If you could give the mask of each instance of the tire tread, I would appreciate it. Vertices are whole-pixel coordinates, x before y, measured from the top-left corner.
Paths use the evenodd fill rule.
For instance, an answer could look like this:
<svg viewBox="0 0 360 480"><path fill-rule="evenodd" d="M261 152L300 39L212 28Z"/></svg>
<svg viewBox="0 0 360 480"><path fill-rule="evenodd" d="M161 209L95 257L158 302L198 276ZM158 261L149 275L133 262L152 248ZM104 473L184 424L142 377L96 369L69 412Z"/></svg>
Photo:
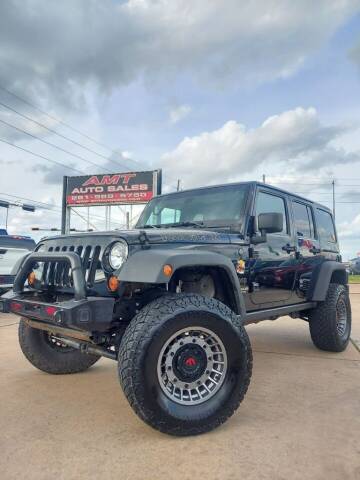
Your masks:
<svg viewBox="0 0 360 480"><path fill-rule="evenodd" d="M348 320L351 328L351 309L347 290L344 285L335 283L330 283L325 301L320 303L316 308L312 310L309 316L309 324L311 337L314 344L319 349L327 351L338 352L345 350L349 341L349 337L343 341L339 336L336 329L336 306L339 296L346 295L346 300L349 316Z"/></svg>
<svg viewBox="0 0 360 480"><path fill-rule="evenodd" d="M215 428L223 423L235 412L245 395L250 382L252 367L252 353L249 338L238 317L225 305L214 299L208 298L193 294L170 294L155 300L144 307L129 324L121 343L119 355L119 379L124 393L129 403L135 412L144 422L161 431L176 436L201 434ZM190 309L210 311L214 313L218 312L237 328L240 333L242 344L246 350L247 358L246 370L248 374L243 386L241 393L230 407L223 410L211 424L207 423L195 426L173 426L165 425L158 421L146 407L143 402L139 401L141 385L137 379L141 378L140 370L141 368L139 350L149 343L152 339L156 328L163 319L180 312L179 310L187 311Z"/></svg>

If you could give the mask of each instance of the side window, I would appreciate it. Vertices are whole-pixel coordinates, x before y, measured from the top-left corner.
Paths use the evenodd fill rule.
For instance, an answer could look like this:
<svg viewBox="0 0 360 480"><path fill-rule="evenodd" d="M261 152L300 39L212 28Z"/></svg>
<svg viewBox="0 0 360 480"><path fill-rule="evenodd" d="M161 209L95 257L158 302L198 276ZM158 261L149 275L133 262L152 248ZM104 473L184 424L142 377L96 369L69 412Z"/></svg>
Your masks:
<svg viewBox="0 0 360 480"><path fill-rule="evenodd" d="M316 210L317 229L320 240L327 242L336 243L337 240L336 237L335 229L331 214L329 212L319 209Z"/></svg>
<svg viewBox="0 0 360 480"><path fill-rule="evenodd" d="M310 238L314 238L314 228L312 215L310 207L296 201L292 202L294 217L294 219L296 234L299 237Z"/></svg>
<svg viewBox="0 0 360 480"><path fill-rule="evenodd" d="M262 213L283 213L283 230L281 233L285 234L289 233L288 232L287 224L288 225L286 212L285 201L282 197L260 191L257 193L256 204L256 216Z"/></svg>

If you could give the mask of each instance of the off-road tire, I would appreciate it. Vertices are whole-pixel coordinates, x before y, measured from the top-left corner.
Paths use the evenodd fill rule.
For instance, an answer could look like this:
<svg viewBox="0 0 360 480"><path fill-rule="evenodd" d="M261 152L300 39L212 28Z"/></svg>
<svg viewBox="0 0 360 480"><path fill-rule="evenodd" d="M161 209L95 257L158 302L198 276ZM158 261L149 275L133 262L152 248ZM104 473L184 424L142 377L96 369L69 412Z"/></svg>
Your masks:
<svg viewBox="0 0 360 480"><path fill-rule="evenodd" d="M316 347L322 350L334 352L340 352L346 349L349 342L351 330L351 309L347 287L341 284L330 283L325 301L320 303L317 307L310 312L309 319L310 334L313 342ZM346 317L346 324L339 328L339 310L340 306Z"/></svg>
<svg viewBox="0 0 360 480"><path fill-rule="evenodd" d="M86 370L99 360L100 356L84 354L75 349L69 347L63 348L57 348L50 342L49 335L46 331L35 329L30 326L21 318L18 331L20 348L29 362L38 369L50 374L69 374L82 372Z"/></svg>
<svg viewBox="0 0 360 480"><path fill-rule="evenodd" d="M225 422L236 410L246 394L250 381L252 370L252 353L249 338L238 318L228 307L216 300L193 294L171 294L155 300L143 308L130 323L121 342L118 359L118 367L120 383L125 395L136 414L147 424L164 433L178 436L195 435L210 431ZM210 329L220 338L226 350L228 366L222 385L212 398L199 405L180 405L167 398L160 385L156 367L160 350L173 333L194 325Z"/></svg>

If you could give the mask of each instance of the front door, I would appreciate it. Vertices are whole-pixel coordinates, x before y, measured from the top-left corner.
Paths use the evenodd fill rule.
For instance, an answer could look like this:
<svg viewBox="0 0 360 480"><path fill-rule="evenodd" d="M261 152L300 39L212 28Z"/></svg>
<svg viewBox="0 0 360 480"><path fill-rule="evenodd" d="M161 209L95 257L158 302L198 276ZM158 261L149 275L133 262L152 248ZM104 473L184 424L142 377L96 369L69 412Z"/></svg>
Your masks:
<svg viewBox="0 0 360 480"><path fill-rule="evenodd" d="M270 190L259 188L256 194L254 211L255 219L255 223L260 213L281 213L283 216L283 231L279 233L267 234L266 238L266 242L253 245L253 259L251 262L249 282L249 290L251 302L260 308L283 305L292 295L295 282L296 266L295 250L296 252L295 242L290 229L288 208L286 195Z"/></svg>

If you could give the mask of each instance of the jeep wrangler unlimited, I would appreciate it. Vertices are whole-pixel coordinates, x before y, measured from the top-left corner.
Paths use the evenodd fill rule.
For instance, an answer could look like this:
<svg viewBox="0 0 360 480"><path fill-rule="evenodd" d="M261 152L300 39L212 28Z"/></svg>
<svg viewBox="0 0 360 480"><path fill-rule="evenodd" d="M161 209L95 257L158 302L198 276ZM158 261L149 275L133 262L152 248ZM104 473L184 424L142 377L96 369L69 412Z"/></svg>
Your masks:
<svg viewBox="0 0 360 480"><path fill-rule="evenodd" d="M320 349L335 352L343 351L349 342L351 318L346 269L341 262L333 218L329 209L299 196L255 181L178 192L156 197L147 204L134 230L70 235L45 238L23 261L14 283L14 289L0 298L0 309L20 315L19 342L24 355L36 368L52 374L84 372L102 356L117 360L120 384L132 408L143 421L162 432L175 435L190 435L210 431L227 420L238 407L248 389L252 368L252 351L244 325L263 320L273 320L285 314L308 321L313 343Z"/></svg>

